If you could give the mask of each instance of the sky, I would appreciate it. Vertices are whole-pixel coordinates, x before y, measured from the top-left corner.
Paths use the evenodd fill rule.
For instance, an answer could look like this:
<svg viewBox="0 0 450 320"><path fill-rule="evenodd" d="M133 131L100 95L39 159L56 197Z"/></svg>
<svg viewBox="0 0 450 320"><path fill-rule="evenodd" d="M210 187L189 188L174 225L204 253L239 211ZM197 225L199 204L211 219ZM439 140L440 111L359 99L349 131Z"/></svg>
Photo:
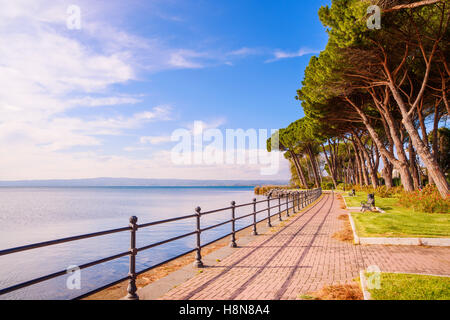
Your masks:
<svg viewBox="0 0 450 320"><path fill-rule="evenodd" d="M281 1L225 0L220 1L188 0L109 1L61 0L0 0L0 149L0 180L59 179L106 177L203 179L289 179L288 163L279 153L280 169L269 176L261 173L261 163L175 164L171 153L177 142L170 140L174 130L184 129L196 137L195 122L205 129L217 129L224 134L227 129L280 129L303 116L299 102L294 99L309 60L326 47L327 35L317 16L318 9L331 1L285 0ZM254 149L264 154L265 145L259 143Z"/></svg>

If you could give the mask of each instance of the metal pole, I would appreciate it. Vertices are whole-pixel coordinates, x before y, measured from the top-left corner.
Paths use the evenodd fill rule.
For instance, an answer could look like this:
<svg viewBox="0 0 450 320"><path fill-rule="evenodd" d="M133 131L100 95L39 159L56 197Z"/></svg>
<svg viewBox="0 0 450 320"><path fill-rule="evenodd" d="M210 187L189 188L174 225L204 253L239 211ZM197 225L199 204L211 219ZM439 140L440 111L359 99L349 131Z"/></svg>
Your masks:
<svg viewBox="0 0 450 320"><path fill-rule="evenodd" d="M201 228L200 224L201 214L201 209L202 208L198 207L195 209L196 213L196 240L197 244L196 249L196 257L194 263L194 267L201 268L204 266L201 259L202 258L201 253Z"/></svg>
<svg viewBox="0 0 450 320"><path fill-rule="evenodd" d="M287 191L286 196L286 216L289 217L289 194Z"/></svg>
<svg viewBox="0 0 450 320"><path fill-rule="evenodd" d="M258 235L257 231L256 222L256 203L257 199L255 197L253 200L253 230L252 235Z"/></svg>
<svg viewBox="0 0 450 320"><path fill-rule="evenodd" d="M304 205L303 207L303 191L301 191L299 197L300 195L300 205L301 207L299 208L303 209Z"/></svg>
<svg viewBox="0 0 450 320"><path fill-rule="evenodd" d="M296 201L297 197L296 192L293 192L292 195L293 195L292 197L293 203L292 207L294 215L296 212Z"/></svg>
<svg viewBox="0 0 450 320"><path fill-rule="evenodd" d="M233 248L237 247L235 235L235 201L232 201L231 203L232 207L231 209L232 217L231 221L232 225L232 231L230 244L229 246Z"/></svg>
<svg viewBox="0 0 450 320"><path fill-rule="evenodd" d="M136 293L137 289L136 284L136 257L137 253L136 242L136 232L138 228L137 222L138 218L136 216L132 216L129 220L131 229L130 238L130 247L129 270L129 278L130 276L129 283L127 289L128 294L127 297L128 300L138 300L139 298Z"/></svg>
<svg viewBox="0 0 450 320"><path fill-rule="evenodd" d="M279 201L279 208L278 213L279 221L282 221L282 219L280 207L280 199Z"/></svg>
<svg viewBox="0 0 450 320"><path fill-rule="evenodd" d="M278 208L279 208L278 210L281 214L281 197L282 196L278 195Z"/></svg>
<svg viewBox="0 0 450 320"><path fill-rule="evenodd" d="M268 227L272 227L271 223L270 210L270 194L267 198L267 202L268 206L267 210L268 212L268 221L267 225Z"/></svg>

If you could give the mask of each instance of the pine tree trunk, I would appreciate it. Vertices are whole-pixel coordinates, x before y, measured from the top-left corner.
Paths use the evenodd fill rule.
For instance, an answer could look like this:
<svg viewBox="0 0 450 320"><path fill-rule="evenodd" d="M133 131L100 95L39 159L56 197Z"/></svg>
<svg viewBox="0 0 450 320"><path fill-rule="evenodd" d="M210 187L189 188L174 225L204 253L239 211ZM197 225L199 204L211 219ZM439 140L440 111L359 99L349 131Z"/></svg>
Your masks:
<svg viewBox="0 0 450 320"><path fill-rule="evenodd" d="M305 149L307 149L308 157L309 158L312 169L315 182L315 185L317 189L320 185L317 169L316 169L314 156L312 152L312 151L309 146Z"/></svg>
<svg viewBox="0 0 450 320"><path fill-rule="evenodd" d="M307 185L306 180L303 173L297 154L294 152L290 151L291 155L293 159L297 174L297 177L298 175L300 181L304 188L307 188Z"/></svg>
<svg viewBox="0 0 450 320"><path fill-rule="evenodd" d="M388 189L393 187L392 170L392 165L387 159L385 156L382 156L383 164L383 177L385 181L385 184Z"/></svg>
<svg viewBox="0 0 450 320"><path fill-rule="evenodd" d="M373 128L364 112L349 99L347 97L346 99L354 108L360 116L370 135L373 140L376 144L379 150L382 154L388 158L388 159L400 173L402 184L406 192L407 191L413 191L414 189L412 178L409 171L409 165L407 162L406 156L404 152L403 146L395 130L397 126L389 114L386 114L385 117L389 124L390 133L395 145L397 153L398 159L394 157L393 153L388 151L380 139L378 134L374 128ZM389 134L388 132L385 134Z"/></svg>
<svg viewBox="0 0 450 320"><path fill-rule="evenodd" d="M408 148L410 164L410 167L414 185L414 187L417 191L418 190L420 185L419 177L415 159L416 157L416 153L415 155L414 149L411 143L408 143Z"/></svg>
<svg viewBox="0 0 450 320"><path fill-rule="evenodd" d="M444 199L450 195L449 191L449 187L444 175L437 162L432 155L424 143L421 139L415 127L406 107L406 105L396 87L392 83L388 83L395 100L399 106L402 116L402 122L409 135L414 148L419 156L422 160L426 167L429 175L433 180L437 187L441 195Z"/></svg>
<svg viewBox="0 0 450 320"><path fill-rule="evenodd" d="M337 185L335 177L335 168L333 168L333 167L326 152L325 148L326 147L322 144L321 143L323 151L328 165L330 170L330 175L335 188L336 190ZM329 147L331 148L330 144Z"/></svg>

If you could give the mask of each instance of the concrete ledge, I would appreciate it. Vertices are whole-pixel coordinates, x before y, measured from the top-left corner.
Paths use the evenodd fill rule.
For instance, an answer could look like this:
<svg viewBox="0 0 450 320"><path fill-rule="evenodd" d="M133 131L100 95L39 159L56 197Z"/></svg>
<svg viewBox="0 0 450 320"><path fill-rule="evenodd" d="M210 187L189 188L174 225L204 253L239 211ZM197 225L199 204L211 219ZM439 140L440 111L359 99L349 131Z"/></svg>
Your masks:
<svg viewBox="0 0 450 320"><path fill-rule="evenodd" d="M360 240L356 232L356 227L352 216L350 212L347 213L349 218L353 233L354 240L354 244L360 244Z"/></svg>

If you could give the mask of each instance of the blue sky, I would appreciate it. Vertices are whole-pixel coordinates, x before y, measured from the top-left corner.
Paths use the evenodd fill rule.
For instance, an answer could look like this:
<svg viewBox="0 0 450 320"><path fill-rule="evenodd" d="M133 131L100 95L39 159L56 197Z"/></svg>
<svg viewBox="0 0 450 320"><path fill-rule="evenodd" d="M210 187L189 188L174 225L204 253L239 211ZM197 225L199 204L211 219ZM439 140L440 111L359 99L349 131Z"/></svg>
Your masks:
<svg viewBox="0 0 450 320"><path fill-rule="evenodd" d="M207 128L229 129L278 129L303 116L299 103L294 98L310 58L325 48L327 35L317 16L318 9L331 1L203 1L154 0L150 1L55 1L0 0L3 9L0 16L0 87L0 145L10 151L0 164L0 180L28 179L83 178L103 176L121 177L222 179L263 179L256 165L176 167L168 159L173 143L167 139L178 128L191 128L194 121L202 121ZM80 8L81 30L67 29L67 19L72 14L66 10L72 4ZM270 179L288 178L287 164L284 160L280 173Z"/></svg>

